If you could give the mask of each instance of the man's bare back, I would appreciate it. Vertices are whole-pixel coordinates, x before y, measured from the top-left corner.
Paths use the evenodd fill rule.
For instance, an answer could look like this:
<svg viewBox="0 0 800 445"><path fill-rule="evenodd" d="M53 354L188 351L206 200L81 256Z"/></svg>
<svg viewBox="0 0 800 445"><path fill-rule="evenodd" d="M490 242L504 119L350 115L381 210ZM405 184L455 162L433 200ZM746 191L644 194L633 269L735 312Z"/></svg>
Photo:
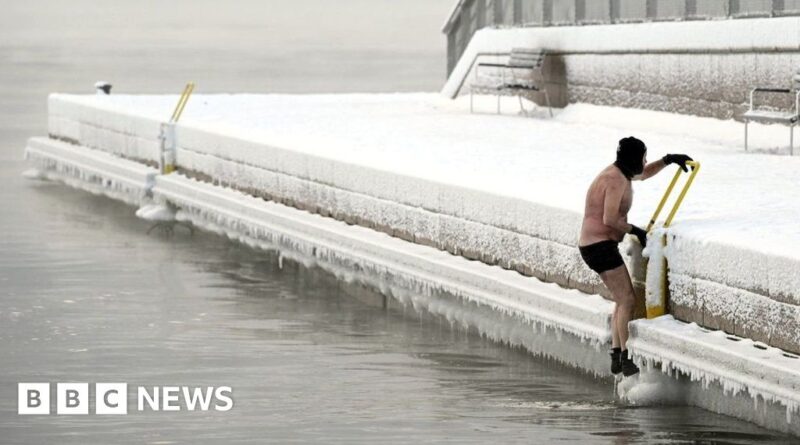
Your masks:
<svg viewBox="0 0 800 445"><path fill-rule="evenodd" d="M619 224L611 225L607 224L608 220L606 209L616 207L618 208L619 222L627 223L627 214L631 207L633 195L631 183L613 163L602 170L589 187L586 197L584 215L579 242L579 246L584 246L606 240L621 241L626 233ZM607 201L610 199L619 199L616 204Z"/></svg>

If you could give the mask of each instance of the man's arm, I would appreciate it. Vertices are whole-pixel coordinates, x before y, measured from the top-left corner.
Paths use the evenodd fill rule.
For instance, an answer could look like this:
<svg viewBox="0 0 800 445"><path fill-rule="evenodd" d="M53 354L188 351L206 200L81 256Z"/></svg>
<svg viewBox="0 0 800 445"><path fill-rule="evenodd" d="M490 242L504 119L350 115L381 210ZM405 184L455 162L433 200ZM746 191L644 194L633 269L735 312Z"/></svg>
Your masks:
<svg viewBox="0 0 800 445"><path fill-rule="evenodd" d="M642 174L633 177L632 180L645 180L655 175L668 165L673 163L679 165L685 172L689 172L685 162L694 160L690 157L683 154L667 154L660 160L647 164L644 169Z"/></svg>
<svg viewBox="0 0 800 445"><path fill-rule="evenodd" d="M620 214L619 210L624 192L623 185L615 181L611 181L607 184L604 196L603 219L603 224L613 228L623 233L628 233L632 226L626 222L626 217Z"/></svg>
<svg viewBox="0 0 800 445"><path fill-rule="evenodd" d="M649 163L644 167L642 174L634 176L631 180L644 180L649 178L659 173L662 169L666 167L666 163L662 158L657 161Z"/></svg>

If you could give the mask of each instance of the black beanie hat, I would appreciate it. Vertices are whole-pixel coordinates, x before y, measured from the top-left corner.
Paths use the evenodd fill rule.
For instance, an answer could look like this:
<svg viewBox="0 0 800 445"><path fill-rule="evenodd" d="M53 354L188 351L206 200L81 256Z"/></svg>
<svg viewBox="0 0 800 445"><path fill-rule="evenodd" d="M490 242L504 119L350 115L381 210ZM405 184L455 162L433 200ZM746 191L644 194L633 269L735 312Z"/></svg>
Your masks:
<svg viewBox="0 0 800 445"><path fill-rule="evenodd" d="M617 148L615 164L628 179L643 172L643 158L647 149L644 143L640 140L631 136L620 140Z"/></svg>

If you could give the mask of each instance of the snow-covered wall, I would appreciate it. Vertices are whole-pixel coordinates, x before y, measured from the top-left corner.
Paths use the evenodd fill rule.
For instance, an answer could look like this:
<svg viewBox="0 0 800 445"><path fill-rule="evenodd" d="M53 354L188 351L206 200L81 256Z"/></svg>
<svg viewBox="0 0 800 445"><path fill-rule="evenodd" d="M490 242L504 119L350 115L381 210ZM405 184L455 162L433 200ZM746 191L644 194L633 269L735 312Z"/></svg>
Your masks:
<svg viewBox="0 0 800 445"><path fill-rule="evenodd" d="M577 102L650 109L721 118L738 118L745 108L749 90L757 85L789 89L792 85L792 77L800 67L800 17L782 17L761 19L639 23L589 26L534 27L526 28L484 28L476 32L441 91L447 98L468 93L476 62L505 62L512 47L542 48L550 53L544 72L546 86L555 105L560 106ZM767 105L785 107L791 105L791 98L781 94L764 97ZM533 94L532 99L541 99Z"/></svg>
<svg viewBox="0 0 800 445"><path fill-rule="evenodd" d="M672 312L676 318L697 323L702 326L735 334L742 337L759 340L776 347L800 353L800 264L796 261L778 254L764 255L745 249L703 242L695 239L672 237L665 253L670 267L668 278Z"/></svg>
<svg viewBox="0 0 800 445"><path fill-rule="evenodd" d="M97 96L96 100L108 102L102 107L88 105L79 101L69 100L64 95L54 94L48 98L48 134L53 138L114 154L124 158L145 163L149 165L155 165L159 162L160 150L159 132L161 120L147 116L137 115L116 107L109 96Z"/></svg>
<svg viewBox="0 0 800 445"><path fill-rule="evenodd" d="M177 130L177 166L186 174L295 207L375 229L410 241L433 246L467 258L494 264L545 280L591 293L607 293L594 273L585 267L575 247L580 226L580 215L574 212L513 198L378 170L250 141L240 136L217 133L189 126L180 126ZM132 159L142 159L152 162L158 159L158 125L156 121L111 107L106 110L89 107L64 95L51 95L49 103L54 115L50 120L49 131L51 137L67 140Z"/></svg>
<svg viewBox="0 0 800 445"><path fill-rule="evenodd" d="M576 248L581 215L576 211L528 200L375 168L264 142L248 137L246 132L188 122L177 127L177 166L185 175L350 223L372 228L409 241L435 247L463 257L497 265L571 288L593 293L607 293L593 272L584 266ZM670 266L670 294L673 313L680 318L765 342L793 351L800 351L800 261L769 249L751 250L709 240L708 234L689 237L673 235L665 252ZM158 159L158 120L111 102L106 98L54 95L49 100L55 116L50 120L50 137L71 141L131 159L151 163Z"/></svg>
<svg viewBox="0 0 800 445"><path fill-rule="evenodd" d="M237 137L215 134L197 128L181 128L178 137L177 166L186 174L299 208L378 230L406 240L436 247L467 258L494 264L548 281L594 293L604 291L597 277L584 266L575 247L580 226L580 214L517 199L406 176L245 141Z"/></svg>

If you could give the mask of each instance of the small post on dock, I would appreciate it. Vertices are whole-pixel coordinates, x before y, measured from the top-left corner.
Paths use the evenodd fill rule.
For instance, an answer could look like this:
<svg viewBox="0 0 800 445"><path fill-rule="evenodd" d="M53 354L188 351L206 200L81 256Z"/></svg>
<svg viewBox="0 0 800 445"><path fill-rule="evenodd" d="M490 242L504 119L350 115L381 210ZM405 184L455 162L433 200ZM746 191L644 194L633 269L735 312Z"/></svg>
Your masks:
<svg viewBox="0 0 800 445"><path fill-rule="evenodd" d="M176 158L175 154L176 150L175 127L174 123L172 121L160 124L160 131L159 135L160 145L160 174L169 174L176 170L175 166Z"/></svg>

